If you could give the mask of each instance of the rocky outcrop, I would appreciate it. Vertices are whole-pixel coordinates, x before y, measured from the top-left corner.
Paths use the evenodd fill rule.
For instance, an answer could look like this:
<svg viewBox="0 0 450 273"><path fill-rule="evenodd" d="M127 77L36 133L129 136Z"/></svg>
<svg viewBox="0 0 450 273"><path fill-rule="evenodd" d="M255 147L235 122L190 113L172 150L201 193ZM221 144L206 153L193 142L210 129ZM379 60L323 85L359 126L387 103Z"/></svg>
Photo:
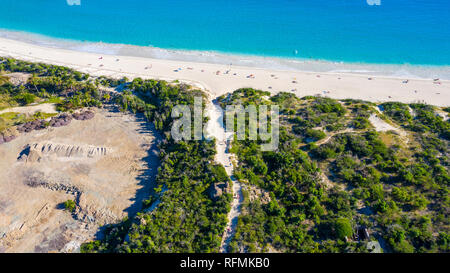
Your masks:
<svg viewBox="0 0 450 273"><path fill-rule="evenodd" d="M62 184L64 183L53 183L49 181L47 177L41 176L32 176L34 177L30 177L28 181L26 182L28 186L33 187L41 187L54 191L60 191L77 196L81 194L81 190L76 187L77 186Z"/></svg>
<svg viewBox="0 0 450 273"><path fill-rule="evenodd" d="M94 118L95 114L94 112L90 111L84 111L86 112L75 113L73 114L73 118L77 120L90 120L90 119Z"/></svg>
<svg viewBox="0 0 450 273"><path fill-rule="evenodd" d="M228 186L228 183L222 182L220 183L215 183L211 184L211 185L208 192L210 198L215 201L219 199L227 190Z"/></svg>
<svg viewBox="0 0 450 273"><path fill-rule="evenodd" d="M51 127L60 127L68 125L72 120L73 119L71 115L67 114L61 114L61 115L54 117L51 118L50 121L44 120L36 120L24 123L24 124L17 126L17 130L21 133L26 133L30 132L34 130L41 130L46 128L50 126Z"/></svg>
<svg viewBox="0 0 450 273"><path fill-rule="evenodd" d="M9 128L0 133L0 144L6 143L11 141L15 139L18 135L19 133L13 128Z"/></svg>
<svg viewBox="0 0 450 273"><path fill-rule="evenodd" d="M44 120L33 120L35 121L31 121L18 126L17 129L20 133L26 133L30 132L34 130L40 130L45 129L48 125L48 123Z"/></svg>
<svg viewBox="0 0 450 273"><path fill-rule="evenodd" d="M15 139L18 136L12 135L6 135L0 134L0 144L6 143L11 141Z"/></svg>
<svg viewBox="0 0 450 273"><path fill-rule="evenodd" d="M80 120L89 120L95 117L95 112L88 110L87 111L75 113L73 115L65 113L55 117L53 117L49 120L40 119L27 122L16 127L18 134L11 134L6 132L0 133L0 144L2 144L11 141L17 137L21 133L27 133L31 132L35 130L42 130L49 127L60 127L69 125L73 119Z"/></svg>
<svg viewBox="0 0 450 273"><path fill-rule="evenodd" d="M250 202L254 202L256 200L260 200L258 201L262 203L260 204L266 204L270 202L271 200L270 195L268 191L261 188L257 186L249 184L244 184L243 189L248 193L248 197Z"/></svg>
<svg viewBox="0 0 450 273"><path fill-rule="evenodd" d="M49 123L49 126L54 127L60 127L68 125L72 120L73 119L71 115L67 114L63 114L61 115L56 117L52 117L52 118Z"/></svg>
<svg viewBox="0 0 450 273"><path fill-rule="evenodd" d="M87 193L82 193L78 195L76 200L77 206L73 215L75 219L87 223L96 223L102 225L109 223L113 223L119 221L119 218L108 208L98 204L98 200L92 195Z"/></svg>

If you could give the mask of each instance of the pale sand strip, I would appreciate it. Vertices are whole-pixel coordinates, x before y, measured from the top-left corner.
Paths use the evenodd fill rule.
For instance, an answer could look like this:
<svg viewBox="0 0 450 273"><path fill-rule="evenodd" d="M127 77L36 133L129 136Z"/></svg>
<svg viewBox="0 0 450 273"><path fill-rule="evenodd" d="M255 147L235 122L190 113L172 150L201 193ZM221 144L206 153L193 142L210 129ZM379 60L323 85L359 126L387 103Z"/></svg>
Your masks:
<svg viewBox="0 0 450 273"><path fill-rule="evenodd" d="M215 162L223 165L232 182L231 193L233 197L230 210L227 215L228 221L222 236L220 251L222 253L227 253L229 250L229 245L235 234L238 222L238 218L241 213L241 207L244 199L243 198L241 183L234 176L234 167L232 161L232 155L229 151L229 146L227 142L232 140L234 134L225 131L224 122L224 114L221 108L217 103L213 103L210 95L206 109L206 114L210 119L208 122L206 129L206 135L209 137L214 137L216 140L216 149L217 153L215 157Z"/></svg>
<svg viewBox="0 0 450 273"><path fill-rule="evenodd" d="M433 79L409 79L408 83L403 83L405 78L382 77L347 73L320 73L312 72L272 70L249 67L177 61L125 56L117 56L74 51L62 49L49 48L7 39L0 38L0 56L9 56L25 60L42 62L67 66L97 76L102 75L118 77L126 76L130 78L136 77L172 80L176 79L209 89L216 96L229 92L242 87L250 87L270 91L274 93L281 91L293 92L300 96L321 94L332 98L343 99L347 98L360 99L376 102L388 101L417 102L421 101L438 106L450 106L450 81L439 80L440 84L433 83ZM253 73L254 78L247 78Z"/></svg>
<svg viewBox="0 0 450 273"><path fill-rule="evenodd" d="M0 114L8 113L9 112L25 114L33 114L37 112L47 113L51 114L56 113L58 113L55 108L55 104L51 103L46 103L42 104L27 106L19 107L7 108L5 109L0 111Z"/></svg>

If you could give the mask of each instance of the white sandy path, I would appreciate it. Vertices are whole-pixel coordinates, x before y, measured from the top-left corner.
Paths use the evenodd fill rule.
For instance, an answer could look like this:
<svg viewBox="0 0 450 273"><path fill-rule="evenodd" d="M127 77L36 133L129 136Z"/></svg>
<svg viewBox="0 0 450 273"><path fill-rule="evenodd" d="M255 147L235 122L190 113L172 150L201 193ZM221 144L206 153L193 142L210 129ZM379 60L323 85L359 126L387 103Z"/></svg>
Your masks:
<svg viewBox="0 0 450 273"><path fill-rule="evenodd" d="M372 114L369 118L369 120L371 123L375 128L375 130L380 132L393 131L397 132L399 135L404 136L407 134L402 130L388 123L380 118L375 114Z"/></svg>
<svg viewBox="0 0 450 273"><path fill-rule="evenodd" d="M44 47L8 39L0 38L0 56L8 56L26 60L67 66L96 76L103 75L114 77L126 76L130 78L136 77L172 80L176 79L187 82L196 83L202 86L208 86L210 91L216 96L244 87L251 87L276 93L280 91L294 91L298 96L324 94L329 97L340 99L350 98L379 102L389 101L414 102L423 101L430 104L441 106L450 106L450 81L438 81L442 84L435 84L432 79L409 79L409 83L402 83L405 78L381 77L375 77L367 75L344 73L323 73L261 69L250 67L165 60L140 57L121 56L91 53ZM254 78L246 78L253 73ZM217 70L221 72L216 75ZM373 80L368 80L369 76ZM228 74L224 73L229 70Z"/></svg>
<svg viewBox="0 0 450 273"><path fill-rule="evenodd" d="M233 175L233 171L234 167L232 163L232 154L228 152L227 141L232 141L233 134L225 131L223 119L224 114L220 106L216 103L213 104L210 99L206 109L207 115L210 119L206 128L206 135L209 137L213 136L216 140L216 149L217 153L215 159L216 162L223 165L227 173L230 177L232 181L232 191L233 199L231 204L231 208L227 216L228 221L221 242L220 252L224 253L228 252L229 245L236 231L238 220L241 210L243 199L241 184Z"/></svg>

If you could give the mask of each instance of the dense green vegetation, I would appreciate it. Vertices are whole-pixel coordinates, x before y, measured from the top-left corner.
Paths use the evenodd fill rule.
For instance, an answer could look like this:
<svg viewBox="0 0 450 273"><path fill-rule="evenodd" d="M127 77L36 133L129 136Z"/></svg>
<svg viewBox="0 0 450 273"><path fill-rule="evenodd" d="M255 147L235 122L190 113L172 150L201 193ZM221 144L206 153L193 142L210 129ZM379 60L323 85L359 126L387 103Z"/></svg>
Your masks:
<svg viewBox="0 0 450 273"><path fill-rule="evenodd" d="M65 67L35 63L31 63L14 59L0 57L0 110L6 108L18 106L24 106L36 103L56 103L58 111L70 111L88 106L100 107L103 99L99 90L97 83L93 82L88 75ZM28 76L28 80L21 84L14 84L10 82L8 74L13 72L23 73ZM4 127L20 124L32 120L32 117L23 117L19 118L15 118L14 122L3 121Z"/></svg>
<svg viewBox="0 0 450 273"><path fill-rule="evenodd" d="M238 155L239 164L235 176L246 185L244 209L239 221L236 235L232 242L233 251L330 252L367 252L366 241L357 236L360 229L369 231L371 241L379 241L386 251L403 252L448 252L449 225L448 220L449 197L448 192L449 181L448 168L448 123L436 114L432 106L417 104L386 103L382 105L384 115L378 114L388 122L399 125L405 132L405 137L393 132L375 132L368 121L368 117L376 112L374 104L361 101L348 100L340 101L326 98L312 97L296 98L293 94L281 93L269 99L263 99L267 94L261 91L244 89L235 91L231 96L223 96L219 99L222 104L239 103L247 104L276 103L281 106L280 144L278 151L260 152L259 142L234 140L232 151ZM270 202L259 196L249 196L249 187L257 187L270 194ZM409 107L414 111L414 117L410 114Z"/></svg>

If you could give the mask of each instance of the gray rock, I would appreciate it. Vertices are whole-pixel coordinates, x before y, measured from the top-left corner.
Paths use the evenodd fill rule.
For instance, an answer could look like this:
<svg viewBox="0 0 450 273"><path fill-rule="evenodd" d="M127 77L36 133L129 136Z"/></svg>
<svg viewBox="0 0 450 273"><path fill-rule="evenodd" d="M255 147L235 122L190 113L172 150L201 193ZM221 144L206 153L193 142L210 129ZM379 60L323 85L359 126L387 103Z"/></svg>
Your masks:
<svg viewBox="0 0 450 273"><path fill-rule="evenodd" d="M219 199L219 198L226 190L228 186L227 183L222 182L220 183L212 183L209 189L209 197L213 200L215 201Z"/></svg>
<svg viewBox="0 0 450 273"><path fill-rule="evenodd" d="M77 120L88 120L92 119L95 115L95 113L91 111L84 111L86 112L77 113L73 114L73 118Z"/></svg>

